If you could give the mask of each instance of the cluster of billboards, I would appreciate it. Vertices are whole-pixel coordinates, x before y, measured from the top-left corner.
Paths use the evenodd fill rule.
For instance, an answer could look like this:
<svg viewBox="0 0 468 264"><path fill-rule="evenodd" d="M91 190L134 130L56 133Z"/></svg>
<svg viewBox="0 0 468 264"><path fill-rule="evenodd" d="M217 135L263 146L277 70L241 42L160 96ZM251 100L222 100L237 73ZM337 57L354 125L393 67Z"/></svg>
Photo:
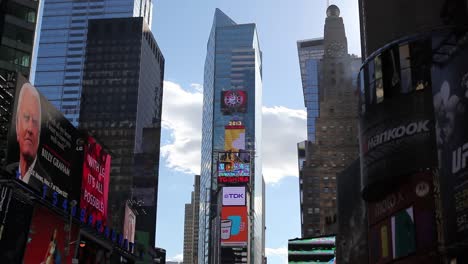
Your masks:
<svg viewBox="0 0 468 264"><path fill-rule="evenodd" d="M110 239L124 245L126 240L133 241L134 231L135 215L128 214L130 226L127 231L127 239L110 229L107 223L107 214L111 161L111 157L96 140L82 131L77 130L44 96L22 76L18 76L13 112L8 137L8 145L6 161L6 171L28 190L43 198L56 208L79 219L83 223L87 224ZM53 229L49 228L46 223L36 223L33 217L33 226L40 226L41 232L48 232L49 237L62 236L63 228L58 227ZM35 214L44 215L44 219L53 218L40 209ZM52 219L50 223L60 224Z"/></svg>

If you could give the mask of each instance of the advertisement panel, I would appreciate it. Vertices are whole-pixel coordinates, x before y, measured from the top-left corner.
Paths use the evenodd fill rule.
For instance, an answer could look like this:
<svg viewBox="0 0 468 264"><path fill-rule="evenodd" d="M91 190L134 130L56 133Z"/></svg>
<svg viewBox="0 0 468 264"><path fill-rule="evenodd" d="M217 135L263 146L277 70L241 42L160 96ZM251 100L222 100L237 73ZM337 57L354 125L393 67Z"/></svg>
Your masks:
<svg viewBox="0 0 468 264"><path fill-rule="evenodd" d="M246 112L247 102L247 93L246 91L238 90L231 90L227 91L222 91L221 100L221 111L226 115L234 113L244 113Z"/></svg>
<svg viewBox="0 0 468 264"><path fill-rule="evenodd" d="M135 239L135 232L136 218L135 214L131 208L126 204L125 208L124 225L123 223L124 229L124 239L127 239L128 243L134 243Z"/></svg>
<svg viewBox="0 0 468 264"><path fill-rule="evenodd" d="M467 166L468 146L468 48L465 47L447 63L442 65L434 65L432 71L433 95L433 100L436 119L436 137L439 161L441 196L443 204L445 220L444 226L447 228L446 240L448 243L465 240L468 236L468 170Z"/></svg>
<svg viewBox="0 0 468 264"><path fill-rule="evenodd" d="M237 206L233 207L222 207L221 214L221 246L229 246L233 247L242 246L246 246L248 239L248 228L249 224L248 219L247 207L243 206Z"/></svg>
<svg viewBox="0 0 468 264"><path fill-rule="evenodd" d="M16 89L14 109L8 140L7 161L7 170L14 175L20 181L28 185L33 191L50 199L56 206L58 204L65 209L68 205L68 201L74 200L79 201L81 180L82 162L82 152L83 142L74 126L51 104L22 76L19 76Z"/></svg>
<svg viewBox="0 0 468 264"><path fill-rule="evenodd" d="M245 150L245 127L241 126L226 126L225 129L225 145L224 150L229 151L238 152L241 150Z"/></svg>
<svg viewBox="0 0 468 264"><path fill-rule="evenodd" d="M222 205L225 206L245 206L246 204L246 189L245 185L240 187L222 187Z"/></svg>
<svg viewBox="0 0 468 264"><path fill-rule="evenodd" d="M87 219L92 215L92 223L87 223L94 226L97 221L100 221L103 226L107 226L107 209L111 161L111 157L93 137L89 136L87 142L84 147L84 153L83 172L81 192L80 208L84 211Z"/></svg>
<svg viewBox="0 0 468 264"><path fill-rule="evenodd" d="M70 243L77 239L78 231L78 227L72 224L70 232L67 231L66 222L56 214L45 207L37 206L34 211L29 233L28 243L27 244L23 261L25 263L58 263L71 264L75 251L75 243Z"/></svg>
<svg viewBox="0 0 468 264"><path fill-rule="evenodd" d="M232 152L228 151L226 152L218 152L218 167L217 165L218 172L218 183L248 183L250 178L250 152Z"/></svg>
<svg viewBox="0 0 468 264"><path fill-rule="evenodd" d="M373 185L377 185L387 189L386 183L395 181L397 177L409 174L422 168L437 167L437 161L433 112L431 89L425 89L390 100L385 100L381 103L373 106L360 117L360 132L361 168L364 188L363 193L367 200L371 196L377 196L382 191Z"/></svg>

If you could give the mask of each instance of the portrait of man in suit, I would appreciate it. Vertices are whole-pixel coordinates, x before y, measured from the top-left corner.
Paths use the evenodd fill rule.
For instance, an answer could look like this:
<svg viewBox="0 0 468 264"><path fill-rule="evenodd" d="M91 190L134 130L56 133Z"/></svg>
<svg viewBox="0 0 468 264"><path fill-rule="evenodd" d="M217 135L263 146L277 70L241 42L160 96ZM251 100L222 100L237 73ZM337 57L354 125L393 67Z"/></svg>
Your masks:
<svg viewBox="0 0 468 264"><path fill-rule="evenodd" d="M39 94L35 87L29 83L25 83L20 89L16 112L16 137L19 147L19 161L17 173L17 177L35 189L39 191L42 187L44 180L50 181L50 178L41 166L38 160L38 152L41 128L41 104Z"/></svg>

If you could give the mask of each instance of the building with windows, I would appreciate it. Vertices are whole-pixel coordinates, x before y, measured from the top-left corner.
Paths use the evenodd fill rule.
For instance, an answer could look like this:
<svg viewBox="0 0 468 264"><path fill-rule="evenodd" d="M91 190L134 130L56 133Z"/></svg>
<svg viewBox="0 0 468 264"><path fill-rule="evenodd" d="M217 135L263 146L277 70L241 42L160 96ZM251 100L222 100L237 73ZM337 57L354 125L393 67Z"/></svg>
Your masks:
<svg viewBox="0 0 468 264"><path fill-rule="evenodd" d="M194 184L194 190L191 194L191 203L185 204L184 237L184 241L183 264L191 264L198 263L198 235L199 230L198 226L199 218L199 207L200 185L200 175L195 175Z"/></svg>
<svg viewBox="0 0 468 264"><path fill-rule="evenodd" d="M301 73L302 86L304 98L304 103L307 110L307 140L315 143L315 120L319 115L319 83L320 71L319 66L324 53L323 38L317 38L319 39L304 40L298 41L297 44Z"/></svg>
<svg viewBox="0 0 468 264"><path fill-rule="evenodd" d="M121 227L126 201L137 212L136 230L148 233L150 244L154 247L156 224L159 157L164 68L164 58L143 17L133 18L95 19L89 20L85 60L84 62L82 99L80 117L80 127L86 129L108 148L113 155L108 206L110 223L117 228Z"/></svg>
<svg viewBox="0 0 468 264"><path fill-rule="evenodd" d="M91 1L59 0L51 0L44 3L39 45L38 49L36 69L34 82L36 87L76 126L79 120L81 94L82 94L82 83L88 27L88 20L93 19L131 17L143 17L147 25L151 26L152 18L152 0L95 0Z"/></svg>
<svg viewBox="0 0 468 264"><path fill-rule="evenodd" d="M220 10L216 9L214 19L207 46L204 81L202 135L201 170L198 263L225 263L223 257L231 256L235 252L241 252L243 263L262 263L264 255L263 181L261 155L262 113L262 58L255 24L237 24ZM228 187L240 187L241 196L245 199L241 206L223 207L222 192ZM236 214L234 226L237 226L235 234L221 233L222 226L232 224L231 214ZM232 163L224 163L228 158Z"/></svg>
<svg viewBox="0 0 468 264"><path fill-rule="evenodd" d="M298 144L300 179L300 201L302 237L309 237L337 233L336 216L337 212L336 205L336 180L337 174L347 167L357 156L358 152L357 129L357 114L358 98L356 94L355 75L359 64L361 63L360 59L348 54L346 38L343 21L337 6L331 5L327 10L327 17L325 22L323 44L323 58L318 62L319 76L318 117L315 118L315 142L307 141Z"/></svg>
<svg viewBox="0 0 468 264"><path fill-rule="evenodd" d="M15 78L11 73L18 72L29 78L35 35L37 14L39 2L31 0L6 0L0 2L0 74L5 80Z"/></svg>

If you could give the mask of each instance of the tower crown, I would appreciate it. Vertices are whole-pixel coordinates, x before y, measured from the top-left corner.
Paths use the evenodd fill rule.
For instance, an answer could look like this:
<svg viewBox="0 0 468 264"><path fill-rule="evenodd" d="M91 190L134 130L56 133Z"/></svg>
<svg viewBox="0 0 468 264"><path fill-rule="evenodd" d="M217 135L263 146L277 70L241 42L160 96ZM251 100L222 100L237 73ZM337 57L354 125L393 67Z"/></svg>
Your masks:
<svg viewBox="0 0 468 264"><path fill-rule="evenodd" d="M327 13L327 17L339 17L340 15L340 9L335 5L331 5L327 8L326 15Z"/></svg>

